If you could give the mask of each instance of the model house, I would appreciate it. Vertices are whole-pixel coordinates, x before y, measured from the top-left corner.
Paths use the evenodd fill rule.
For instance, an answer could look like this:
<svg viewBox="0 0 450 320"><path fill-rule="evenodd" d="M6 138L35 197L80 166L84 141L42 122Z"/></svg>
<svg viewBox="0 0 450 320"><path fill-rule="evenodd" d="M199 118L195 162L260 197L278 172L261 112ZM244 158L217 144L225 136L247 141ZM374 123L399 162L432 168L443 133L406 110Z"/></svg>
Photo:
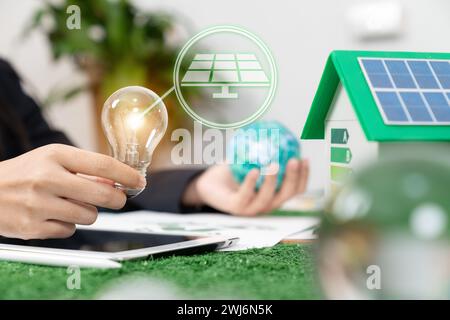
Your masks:
<svg viewBox="0 0 450 320"><path fill-rule="evenodd" d="M384 156L395 156L401 153L439 154L441 158L450 160L450 53L384 52L352 51L333 51L329 57L302 134L301 139L325 139L329 178L325 189L329 191L338 186L361 167Z"/></svg>

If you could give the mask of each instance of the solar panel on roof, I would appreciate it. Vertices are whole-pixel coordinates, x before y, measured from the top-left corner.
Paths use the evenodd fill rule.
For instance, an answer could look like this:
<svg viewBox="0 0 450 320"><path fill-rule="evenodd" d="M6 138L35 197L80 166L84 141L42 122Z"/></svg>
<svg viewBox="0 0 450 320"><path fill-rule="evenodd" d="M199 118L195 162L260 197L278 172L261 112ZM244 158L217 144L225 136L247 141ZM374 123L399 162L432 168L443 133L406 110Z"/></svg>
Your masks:
<svg viewBox="0 0 450 320"><path fill-rule="evenodd" d="M385 124L420 125L450 125L450 60L407 59L371 58L359 58L359 62L378 108Z"/></svg>

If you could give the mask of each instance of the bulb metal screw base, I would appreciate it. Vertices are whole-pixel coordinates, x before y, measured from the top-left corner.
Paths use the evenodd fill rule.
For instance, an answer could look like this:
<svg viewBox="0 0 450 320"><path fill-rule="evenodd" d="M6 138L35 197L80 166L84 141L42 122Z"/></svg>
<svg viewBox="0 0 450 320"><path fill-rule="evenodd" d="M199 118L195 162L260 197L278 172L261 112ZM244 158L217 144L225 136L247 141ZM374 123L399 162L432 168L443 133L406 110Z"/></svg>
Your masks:
<svg viewBox="0 0 450 320"><path fill-rule="evenodd" d="M114 185L116 189L122 190L126 195L128 200L135 197L141 193L145 188L146 187L140 188L134 188L128 187L116 182ZM135 166L131 166L136 170L144 177L146 176L146 167L147 169L148 164L142 163L141 165L134 167Z"/></svg>
<svg viewBox="0 0 450 320"><path fill-rule="evenodd" d="M145 188L132 188L126 187L119 183L116 183L114 184L115 188L116 188L123 191L128 199L134 198L135 197L141 193L144 189Z"/></svg>

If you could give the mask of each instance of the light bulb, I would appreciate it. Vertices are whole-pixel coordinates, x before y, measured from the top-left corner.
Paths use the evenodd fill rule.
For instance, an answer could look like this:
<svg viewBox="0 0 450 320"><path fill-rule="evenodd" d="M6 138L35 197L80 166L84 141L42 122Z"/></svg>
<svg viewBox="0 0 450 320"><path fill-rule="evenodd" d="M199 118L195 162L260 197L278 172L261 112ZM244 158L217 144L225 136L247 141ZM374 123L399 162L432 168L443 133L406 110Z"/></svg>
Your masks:
<svg viewBox="0 0 450 320"><path fill-rule="evenodd" d="M150 164L154 150L162 138L167 128L168 118L166 108L161 98L152 91L146 88L137 86L129 86L118 90L111 95L106 101L103 107L102 114L102 126L110 146L114 158L136 169L142 176L146 176L147 169ZM129 198L133 197L139 194L144 189L138 189L116 183L115 186L124 191Z"/></svg>

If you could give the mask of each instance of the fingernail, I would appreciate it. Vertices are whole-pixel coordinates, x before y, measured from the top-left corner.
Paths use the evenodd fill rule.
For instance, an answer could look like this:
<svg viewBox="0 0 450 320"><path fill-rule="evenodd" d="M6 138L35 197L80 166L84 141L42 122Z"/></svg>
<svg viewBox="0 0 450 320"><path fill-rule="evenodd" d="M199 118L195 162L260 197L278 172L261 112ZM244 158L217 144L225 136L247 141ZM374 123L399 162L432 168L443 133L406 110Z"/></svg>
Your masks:
<svg viewBox="0 0 450 320"><path fill-rule="evenodd" d="M140 176L139 185L139 187L143 188L145 187L147 182L145 177L144 176Z"/></svg>
<svg viewBox="0 0 450 320"><path fill-rule="evenodd" d="M289 160L291 167L292 165L293 169L296 169L299 163L299 161L295 159L291 159Z"/></svg>
<svg viewBox="0 0 450 320"><path fill-rule="evenodd" d="M280 165L277 163L271 163L266 169L264 173L264 175L276 175L278 172L280 168Z"/></svg>

